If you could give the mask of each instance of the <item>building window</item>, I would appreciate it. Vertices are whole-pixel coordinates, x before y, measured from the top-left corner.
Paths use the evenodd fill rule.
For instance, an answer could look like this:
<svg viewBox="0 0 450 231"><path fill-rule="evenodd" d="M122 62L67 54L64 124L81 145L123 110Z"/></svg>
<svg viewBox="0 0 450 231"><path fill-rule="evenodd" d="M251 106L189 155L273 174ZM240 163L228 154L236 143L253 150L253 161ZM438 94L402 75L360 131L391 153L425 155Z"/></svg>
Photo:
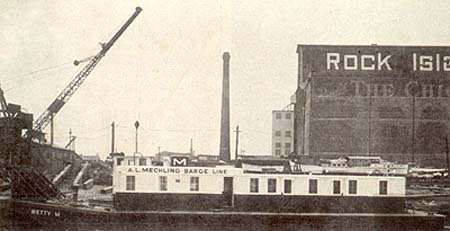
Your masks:
<svg viewBox="0 0 450 231"><path fill-rule="evenodd" d="M281 143L280 142L276 142L275 145L276 148L281 148Z"/></svg>
<svg viewBox="0 0 450 231"><path fill-rule="evenodd" d="M278 156L282 155L281 154L281 150L280 149L276 149L275 154Z"/></svg>
<svg viewBox="0 0 450 231"><path fill-rule="evenodd" d="M161 176L159 177L160 183L160 191L167 191L167 176Z"/></svg>
<svg viewBox="0 0 450 231"><path fill-rule="evenodd" d="M317 194L317 189L318 183L317 179L310 179L309 182L309 193L312 194Z"/></svg>
<svg viewBox="0 0 450 231"><path fill-rule="evenodd" d="M258 193L259 191L259 179L257 178L250 178L250 192L254 193Z"/></svg>
<svg viewBox="0 0 450 231"><path fill-rule="evenodd" d="M190 191L199 191L199 177L191 177L190 180Z"/></svg>
<svg viewBox="0 0 450 231"><path fill-rule="evenodd" d="M291 114L290 113L286 113L285 116L285 118L290 120L291 118Z"/></svg>
<svg viewBox="0 0 450 231"><path fill-rule="evenodd" d="M134 164L134 160L129 159L128 162L128 166L133 166Z"/></svg>
<svg viewBox="0 0 450 231"><path fill-rule="evenodd" d="M285 143L285 147L286 149L290 149L291 148L291 144L292 143L289 142Z"/></svg>
<svg viewBox="0 0 450 231"><path fill-rule="evenodd" d="M146 159L144 158L140 158L139 161L139 166L145 166L146 164Z"/></svg>
<svg viewBox="0 0 450 231"><path fill-rule="evenodd" d="M388 183L387 181L383 180L379 182L379 194L382 195L387 195Z"/></svg>
<svg viewBox="0 0 450 231"><path fill-rule="evenodd" d="M341 192L341 182L339 180L335 180L334 182L333 180L333 194L340 194Z"/></svg>
<svg viewBox="0 0 450 231"><path fill-rule="evenodd" d="M287 157L290 153L290 150L288 149L285 150L285 154Z"/></svg>
<svg viewBox="0 0 450 231"><path fill-rule="evenodd" d="M357 181L355 180L349 180L349 194L357 194Z"/></svg>
<svg viewBox="0 0 450 231"><path fill-rule="evenodd" d="M268 193L276 193L276 188L277 186L276 179L270 178L272 179L268 179Z"/></svg>
<svg viewBox="0 0 450 231"><path fill-rule="evenodd" d="M280 137L281 135L281 131L277 130L275 133L275 136Z"/></svg>
<svg viewBox="0 0 450 231"><path fill-rule="evenodd" d="M284 193L288 194L292 193L292 180L288 179L285 179L284 182Z"/></svg>
<svg viewBox="0 0 450 231"><path fill-rule="evenodd" d="M287 137L291 137L291 131L285 131L285 136Z"/></svg>
<svg viewBox="0 0 450 231"><path fill-rule="evenodd" d="M135 176L126 176L126 190L134 191L135 189Z"/></svg>
<svg viewBox="0 0 450 231"><path fill-rule="evenodd" d="M281 113L276 113L276 119L281 119L282 115L281 117Z"/></svg>
<svg viewBox="0 0 450 231"><path fill-rule="evenodd" d="M121 166L124 159L122 158L117 158L117 166Z"/></svg>

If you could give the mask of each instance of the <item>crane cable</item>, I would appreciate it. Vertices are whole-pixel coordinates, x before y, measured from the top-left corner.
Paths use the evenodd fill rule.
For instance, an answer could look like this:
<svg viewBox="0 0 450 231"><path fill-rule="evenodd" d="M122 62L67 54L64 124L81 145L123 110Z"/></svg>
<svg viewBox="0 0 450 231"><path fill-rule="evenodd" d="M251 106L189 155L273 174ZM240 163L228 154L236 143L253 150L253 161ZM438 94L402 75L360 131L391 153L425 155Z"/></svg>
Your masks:
<svg viewBox="0 0 450 231"><path fill-rule="evenodd" d="M41 73L53 70L58 69L65 66L69 66L68 65L73 63L73 61L69 61L71 62L68 62L52 66L36 70L32 71L31 72L18 75L15 76L4 81L4 84L6 81L6 83L10 82L23 78L34 76ZM5 90L5 92L9 91L17 87L18 86L14 86Z"/></svg>

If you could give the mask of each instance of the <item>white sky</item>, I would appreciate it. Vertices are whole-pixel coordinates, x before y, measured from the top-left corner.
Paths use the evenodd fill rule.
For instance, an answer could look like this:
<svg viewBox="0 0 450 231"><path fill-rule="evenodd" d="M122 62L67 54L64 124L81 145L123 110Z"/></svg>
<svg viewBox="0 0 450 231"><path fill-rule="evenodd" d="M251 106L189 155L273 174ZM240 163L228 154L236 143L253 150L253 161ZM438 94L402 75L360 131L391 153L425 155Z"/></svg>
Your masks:
<svg viewBox="0 0 450 231"><path fill-rule="evenodd" d="M70 65L61 65L95 54L100 50L98 42L107 42L134 11L136 5L145 9L112 48L81 87L57 115L55 119L55 143L63 147L68 141L68 132L70 128L77 137L76 148L79 153L107 155L110 150L110 122L117 121L117 150L132 153L134 149L134 121L140 120L139 151L146 154L157 152L159 146L164 150L188 152L190 139L194 138L194 148L197 153L218 154L219 141L222 64L222 52L231 52L231 130L239 123L241 129L240 146L248 154L269 154L271 150L271 110L285 107L296 88L297 65L296 44L395 45L448 45L450 41L450 1L299 1L225 1L156 1L67 0L63 1L25 0L0 0L0 83L9 102L20 104L37 118L81 69ZM55 66L59 68L30 75L23 75L37 70ZM234 153L234 132L231 137Z"/></svg>

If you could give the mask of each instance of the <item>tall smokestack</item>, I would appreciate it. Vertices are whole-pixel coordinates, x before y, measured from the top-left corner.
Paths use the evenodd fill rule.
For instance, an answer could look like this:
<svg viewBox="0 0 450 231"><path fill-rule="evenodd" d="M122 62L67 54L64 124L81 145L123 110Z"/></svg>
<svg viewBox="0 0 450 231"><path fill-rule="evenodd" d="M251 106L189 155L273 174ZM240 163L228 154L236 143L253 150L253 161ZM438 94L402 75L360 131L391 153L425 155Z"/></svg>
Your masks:
<svg viewBox="0 0 450 231"><path fill-rule="evenodd" d="M222 98L221 121L220 147L219 159L229 163L231 154L230 151L230 108L229 85L229 67L230 55L227 51L223 55L223 81Z"/></svg>

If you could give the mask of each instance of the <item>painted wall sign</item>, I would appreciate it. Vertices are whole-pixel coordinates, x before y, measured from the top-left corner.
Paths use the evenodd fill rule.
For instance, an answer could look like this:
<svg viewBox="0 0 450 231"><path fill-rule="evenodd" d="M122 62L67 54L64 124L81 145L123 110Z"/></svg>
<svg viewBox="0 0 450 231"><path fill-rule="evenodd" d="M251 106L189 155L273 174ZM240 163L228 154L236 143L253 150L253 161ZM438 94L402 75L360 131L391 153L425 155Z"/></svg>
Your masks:
<svg viewBox="0 0 450 231"><path fill-rule="evenodd" d="M169 167L129 167L127 171L129 173L138 173L159 174L168 174L197 175L207 175L211 174L216 175L226 175L230 173L228 169L206 168L193 168L185 167L181 168Z"/></svg>
<svg viewBox="0 0 450 231"><path fill-rule="evenodd" d="M56 211L52 211L40 209L31 209L31 211L30 211L32 215L49 216L60 217L60 212Z"/></svg>
<svg viewBox="0 0 450 231"><path fill-rule="evenodd" d="M171 157L171 166L188 166L188 157Z"/></svg>
<svg viewBox="0 0 450 231"><path fill-rule="evenodd" d="M417 80L399 79L396 80L392 79L362 79L358 78L346 79L334 79L326 77L326 78L317 77L313 81L313 96L333 96L337 97L341 96L364 97L384 97L388 98L395 97L407 97L430 98L450 98L450 81L436 80L429 80L421 79Z"/></svg>
<svg viewBox="0 0 450 231"><path fill-rule="evenodd" d="M300 70L304 82L310 73L312 77L317 76L325 76L337 78L340 77L354 77L363 78L372 77L395 78L406 78L411 79L419 77L441 77L450 78L450 47L412 46L335 46L310 45L299 45L297 51L301 60Z"/></svg>
<svg viewBox="0 0 450 231"><path fill-rule="evenodd" d="M383 54L378 52L375 54L360 54L361 50L356 54L346 54L327 52L326 55L326 66L327 70L360 70L364 71L385 70L391 71L394 64L391 64L391 57L394 61L393 54ZM412 63L412 71L450 71L450 55L448 55L437 53L433 53L430 55L421 55L416 53L412 53L407 56L409 60L404 60L407 64ZM406 56L399 56L403 58Z"/></svg>

